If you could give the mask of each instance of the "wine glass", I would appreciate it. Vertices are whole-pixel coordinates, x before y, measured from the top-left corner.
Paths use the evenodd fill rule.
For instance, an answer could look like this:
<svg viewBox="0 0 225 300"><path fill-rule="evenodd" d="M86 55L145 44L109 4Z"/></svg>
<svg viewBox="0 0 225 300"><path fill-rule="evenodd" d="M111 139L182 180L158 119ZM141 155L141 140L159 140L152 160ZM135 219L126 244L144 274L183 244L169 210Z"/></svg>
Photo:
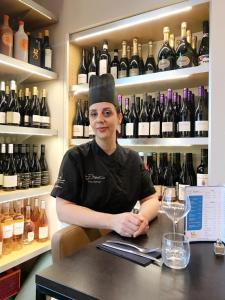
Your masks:
<svg viewBox="0 0 225 300"><path fill-rule="evenodd" d="M166 214L168 218L172 220L173 224L173 232L175 233L176 231L177 223L188 214L191 208L189 196L184 197L184 200L179 200L176 194L176 191L174 187L166 187L163 193L162 202L160 212Z"/></svg>

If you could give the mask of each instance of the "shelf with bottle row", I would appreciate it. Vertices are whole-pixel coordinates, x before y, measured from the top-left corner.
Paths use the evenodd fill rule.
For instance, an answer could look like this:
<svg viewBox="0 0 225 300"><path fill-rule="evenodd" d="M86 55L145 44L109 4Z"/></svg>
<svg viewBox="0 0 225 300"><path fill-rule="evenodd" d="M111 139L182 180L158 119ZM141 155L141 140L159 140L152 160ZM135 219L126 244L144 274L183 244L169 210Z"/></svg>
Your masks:
<svg viewBox="0 0 225 300"><path fill-rule="evenodd" d="M39 4L35 1L29 0L1 0L0 3L0 8L1 14L7 14L13 17L15 17L23 19L26 24L27 24L26 27L29 31L47 26L49 26L57 22L57 16Z"/></svg>
<svg viewBox="0 0 225 300"><path fill-rule="evenodd" d="M20 250L14 251L10 254L4 255L0 258L0 273L1 273L22 263L39 255L46 252L51 249L51 241L49 240L45 242L41 242L33 241L33 243L28 245L24 245L22 249Z"/></svg>
<svg viewBox="0 0 225 300"><path fill-rule="evenodd" d="M180 89L184 87L196 87L200 85L208 85L209 64L204 64L199 66L177 70L174 70L149 74L141 75L130 77L121 78L115 80L115 85L118 93L126 94L130 93L134 93L153 92L161 90L165 90L169 88L176 89ZM88 93L89 89L88 84L82 84L78 85L72 85L70 91L70 95L84 95Z"/></svg>
<svg viewBox="0 0 225 300"><path fill-rule="evenodd" d="M35 188L24 189L12 191L0 191L0 203L12 201L19 200L32 197L42 196L49 195L53 187L52 185L46 185L48 186L43 186Z"/></svg>
<svg viewBox="0 0 225 300"><path fill-rule="evenodd" d="M163 146L168 147L174 146L172 147L180 147L201 146L207 146L208 144L208 138L202 137L202 138L197 137L195 138L134 138L118 139L118 143L122 146L132 147L148 147L150 146L155 147L159 146L159 147ZM71 139L70 144L72 146L77 146L85 143L91 141L91 139Z"/></svg>
<svg viewBox="0 0 225 300"><path fill-rule="evenodd" d="M39 67L22 61L5 55L4 54L0 54L0 79L5 80L9 80L13 79L19 82L29 83L45 81L57 79L57 74L54 72Z"/></svg>
<svg viewBox="0 0 225 300"><path fill-rule="evenodd" d="M57 129L50 129L38 128L26 127L16 126L0 125L0 136L6 135L23 136L47 136L45 137L53 136L57 136L58 134L58 133Z"/></svg>

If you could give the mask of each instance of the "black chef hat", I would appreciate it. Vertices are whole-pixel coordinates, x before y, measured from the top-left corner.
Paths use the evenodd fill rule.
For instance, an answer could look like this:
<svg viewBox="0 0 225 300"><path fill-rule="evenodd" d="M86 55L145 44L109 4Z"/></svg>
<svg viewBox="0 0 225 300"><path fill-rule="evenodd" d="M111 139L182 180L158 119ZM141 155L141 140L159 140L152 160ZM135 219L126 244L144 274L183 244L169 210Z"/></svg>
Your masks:
<svg viewBox="0 0 225 300"><path fill-rule="evenodd" d="M95 103L104 102L108 102L114 104L112 105L118 106L118 103L115 91L115 82L113 76L110 74L104 74L100 76L93 75L90 77L89 86L89 106L90 106Z"/></svg>

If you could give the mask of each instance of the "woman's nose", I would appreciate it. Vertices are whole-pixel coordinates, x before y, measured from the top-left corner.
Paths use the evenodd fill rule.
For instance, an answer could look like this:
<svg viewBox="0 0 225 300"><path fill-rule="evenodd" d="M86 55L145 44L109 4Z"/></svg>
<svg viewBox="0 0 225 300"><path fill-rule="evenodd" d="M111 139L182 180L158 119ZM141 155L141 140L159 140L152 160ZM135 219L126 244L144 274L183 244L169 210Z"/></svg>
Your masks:
<svg viewBox="0 0 225 300"><path fill-rule="evenodd" d="M96 122L103 122L104 121L104 117L102 113L100 113L97 115Z"/></svg>

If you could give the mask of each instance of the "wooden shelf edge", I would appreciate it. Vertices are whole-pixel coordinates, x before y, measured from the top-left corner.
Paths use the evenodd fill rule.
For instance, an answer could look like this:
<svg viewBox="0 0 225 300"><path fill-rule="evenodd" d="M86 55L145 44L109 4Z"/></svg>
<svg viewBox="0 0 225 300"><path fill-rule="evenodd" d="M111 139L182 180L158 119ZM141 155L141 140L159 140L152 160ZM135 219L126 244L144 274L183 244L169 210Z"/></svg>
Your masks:
<svg viewBox="0 0 225 300"><path fill-rule="evenodd" d="M53 129L35 128L19 126L16 126L0 125L0 135L7 134L7 135L11 134L16 135L23 135L48 136L56 136L58 135L58 131L57 129Z"/></svg>

